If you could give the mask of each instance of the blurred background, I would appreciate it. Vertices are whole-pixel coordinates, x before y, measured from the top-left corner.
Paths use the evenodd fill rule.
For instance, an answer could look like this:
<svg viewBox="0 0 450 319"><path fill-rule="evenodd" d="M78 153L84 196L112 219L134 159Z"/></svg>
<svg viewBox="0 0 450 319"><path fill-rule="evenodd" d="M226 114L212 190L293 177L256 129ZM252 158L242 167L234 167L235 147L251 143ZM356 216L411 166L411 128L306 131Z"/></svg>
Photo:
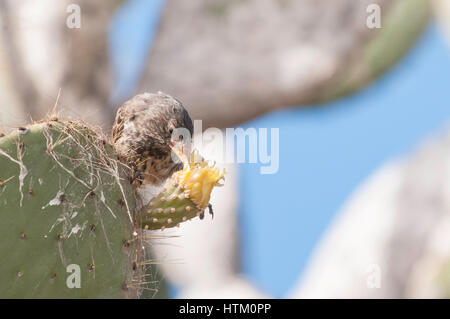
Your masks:
<svg viewBox="0 0 450 319"><path fill-rule="evenodd" d="M149 242L149 251L161 261L158 270L166 284L161 286L160 297L248 298L257 297L294 298L389 298L450 297L450 127L450 3L445 0L144 0L91 1L87 0L0 0L0 132L44 117L57 101L63 116L80 118L109 132L117 108L136 93L162 91L182 101L194 120L202 120L203 128L279 128L279 171L274 175L261 175L259 163L227 164L226 186L213 192L214 218L190 222L176 230L163 232L167 237Z"/></svg>

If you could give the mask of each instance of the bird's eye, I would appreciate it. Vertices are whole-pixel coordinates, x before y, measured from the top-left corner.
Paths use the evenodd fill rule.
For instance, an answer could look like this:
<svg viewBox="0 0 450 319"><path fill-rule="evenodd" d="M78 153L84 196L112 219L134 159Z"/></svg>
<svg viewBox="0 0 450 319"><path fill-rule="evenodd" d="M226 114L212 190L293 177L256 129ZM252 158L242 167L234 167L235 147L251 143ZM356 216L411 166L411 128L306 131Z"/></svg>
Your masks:
<svg viewBox="0 0 450 319"><path fill-rule="evenodd" d="M174 130L173 128L170 128L169 131L170 134L172 134Z"/></svg>

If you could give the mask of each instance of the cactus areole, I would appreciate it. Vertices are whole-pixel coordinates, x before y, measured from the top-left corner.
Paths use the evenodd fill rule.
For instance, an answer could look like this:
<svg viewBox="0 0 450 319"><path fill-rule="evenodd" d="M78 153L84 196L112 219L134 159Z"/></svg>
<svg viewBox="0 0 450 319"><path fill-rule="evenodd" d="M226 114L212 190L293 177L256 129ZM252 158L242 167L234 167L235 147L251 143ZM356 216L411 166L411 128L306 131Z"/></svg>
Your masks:
<svg viewBox="0 0 450 319"><path fill-rule="evenodd" d="M195 162L186 161L184 169L174 174L167 182L162 192L146 205L138 205L134 189L129 180L129 168L118 160L114 151L102 134L78 122L43 121L17 130L0 138L0 213L2 220L0 226L0 298L138 298L144 289L152 289L153 281L148 271L144 246L145 234L144 229L155 230L176 226L203 213L208 204L211 191L225 174L202 160Z"/></svg>

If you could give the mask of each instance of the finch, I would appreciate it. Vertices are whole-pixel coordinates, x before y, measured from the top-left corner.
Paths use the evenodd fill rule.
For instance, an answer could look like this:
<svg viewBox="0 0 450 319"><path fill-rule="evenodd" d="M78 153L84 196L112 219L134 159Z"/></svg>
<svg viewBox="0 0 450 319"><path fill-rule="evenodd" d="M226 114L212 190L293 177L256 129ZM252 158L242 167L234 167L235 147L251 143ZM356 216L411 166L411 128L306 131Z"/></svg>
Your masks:
<svg viewBox="0 0 450 319"><path fill-rule="evenodd" d="M132 182L139 188L145 188L155 195L163 185L166 179L176 171L183 169L183 164L181 160L177 160L177 155L173 151L174 147L182 145L182 152L189 154L190 148L190 141L193 131L193 126L191 118L181 102L162 92L156 94L148 93L139 94L126 102L118 109L112 130L112 144L120 158L133 169ZM183 135L176 136L181 129L189 135L187 140ZM148 193L145 197L149 197Z"/></svg>

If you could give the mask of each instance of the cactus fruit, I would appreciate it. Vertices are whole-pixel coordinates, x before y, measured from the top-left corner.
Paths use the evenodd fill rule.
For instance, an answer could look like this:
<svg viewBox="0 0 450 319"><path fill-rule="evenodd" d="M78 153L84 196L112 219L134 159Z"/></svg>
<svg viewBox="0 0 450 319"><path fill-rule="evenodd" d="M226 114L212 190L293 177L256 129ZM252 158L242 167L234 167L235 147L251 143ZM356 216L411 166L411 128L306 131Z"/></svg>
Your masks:
<svg viewBox="0 0 450 319"><path fill-rule="evenodd" d="M145 235L144 229L154 230L174 226L196 216L201 216L208 205L212 188L217 185L224 173L210 165L204 160L185 162L185 168L172 176L161 193L145 206L139 205L134 188L130 182L131 169L119 161L112 147L101 134L81 123L71 121L61 122L49 120L23 127L8 135L0 137L0 217L0 298L135 298L140 296L143 290L153 290L158 283L147 270L151 262L146 261L144 246Z"/></svg>
<svg viewBox="0 0 450 319"><path fill-rule="evenodd" d="M147 214L142 214L140 223L147 229L162 229L178 226L180 223L198 216L202 217L206 208L208 207L211 193L214 186L220 186L219 181L224 177L225 171L222 172L199 156L197 152L193 152L190 160L184 159L184 169L174 173L171 178L166 181L165 185L159 195L152 199L148 205ZM183 158L180 153L179 157Z"/></svg>

